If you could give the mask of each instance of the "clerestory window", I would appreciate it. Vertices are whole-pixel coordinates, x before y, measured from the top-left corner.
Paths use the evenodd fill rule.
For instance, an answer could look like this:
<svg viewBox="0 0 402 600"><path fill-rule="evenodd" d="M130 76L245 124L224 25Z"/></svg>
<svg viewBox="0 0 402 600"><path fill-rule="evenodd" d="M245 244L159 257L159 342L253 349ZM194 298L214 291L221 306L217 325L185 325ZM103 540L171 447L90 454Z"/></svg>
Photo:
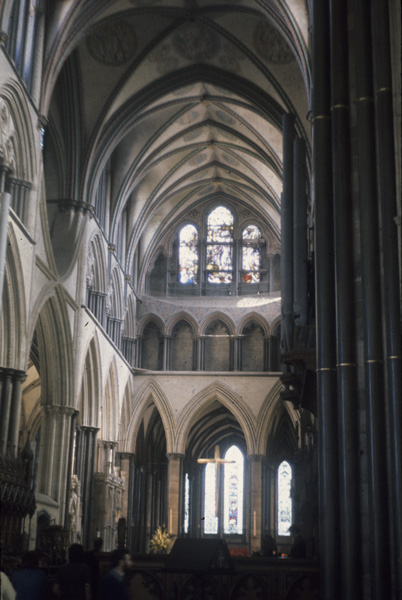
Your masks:
<svg viewBox="0 0 402 600"><path fill-rule="evenodd" d="M232 212L224 206L218 206L209 213L207 223L207 249L206 254L207 282L213 284L230 284L233 280L233 262L234 220Z"/></svg>

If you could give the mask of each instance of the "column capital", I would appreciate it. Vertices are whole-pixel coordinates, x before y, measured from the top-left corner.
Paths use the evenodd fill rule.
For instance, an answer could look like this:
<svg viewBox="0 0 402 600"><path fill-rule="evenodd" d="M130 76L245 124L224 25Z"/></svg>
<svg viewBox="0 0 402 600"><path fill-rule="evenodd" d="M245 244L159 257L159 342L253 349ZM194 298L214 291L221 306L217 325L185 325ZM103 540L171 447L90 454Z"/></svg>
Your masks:
<svg viewBox="0 0 402 600"><path fill-rule="evenodd" d="M251 462L261 462L261 463L265 461L267 457L265 455L257 454L248 454L247 456L247 460L249 460Z"/></svg>
<svg viewBox="0 0 402 600"><path fill-rule="evenodd" d="M78 424L77 429L84 432L97 433L100 429L96 427L83 425L79 425Z"/></svg>
<svg viewBox="0 0 402 600"><path fill-rule="evenodd" d="M170 462L172 460L177 460L185 458L185 454L179 453L166 453L166 456Z"/></svg>
<svg viewBox="0 0 402 600"><path fill-rule="evenodd" d="M50 404L46 405L42 405L42 411L46 414L63 414L67 416L78 416L79 412L78 410L72 407L61 405L55 405Z"/></svg>
<svg viewBox="0 0 402 600"><path fill-rule="evenodd" d="M128 460L131 458L135 459L135 453L122 451L124 452L118 452L116 453L119 458Z"/></svg>

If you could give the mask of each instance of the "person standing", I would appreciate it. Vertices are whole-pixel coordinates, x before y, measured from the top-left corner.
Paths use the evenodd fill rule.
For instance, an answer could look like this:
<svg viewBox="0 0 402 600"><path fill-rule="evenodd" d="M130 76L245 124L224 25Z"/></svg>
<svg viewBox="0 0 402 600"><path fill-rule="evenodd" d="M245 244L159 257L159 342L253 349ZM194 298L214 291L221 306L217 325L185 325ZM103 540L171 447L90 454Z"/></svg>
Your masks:
<svg viewBox="0 0 402 600"><path fill-rule="evenodd" d="M99 554L101 550L103 544L103 540L99 537L94 539L93 544L93 549L85 552L84 559L86 563L90 569L91 573L91 588L92 600L97 600L98 594L99 566Z"/></svg>
<svg viewBox="0 0 402 600"><path fill-rule="evenodd" d="M12 583L17 593L18 600L42 600L45 594L45 575L44 571L38 568L38 560L34 551L26 551L22 557L22 568L14 572L12 576Z"/></svg>
<svg viewBox="0 0 402 600"><path fill-rule="evenodd" d="M55 595L63 600L91 600L90 581L91 583L91 573L89 567L84 562L84 550L82 545L74 543L70 546L68 552L69 562L61 566L57 572L56 581L53 587L53 591Z"/></svg>
<svg viewBox="0 0 402 600"><path fill-rule="evenodd" d="M126 574L132 565L131 555L126 548L114 550L111 554L111 569L107 575L105 575L101 581L99 591L99 600L129 600L129 593L125 578Z"/></svg>

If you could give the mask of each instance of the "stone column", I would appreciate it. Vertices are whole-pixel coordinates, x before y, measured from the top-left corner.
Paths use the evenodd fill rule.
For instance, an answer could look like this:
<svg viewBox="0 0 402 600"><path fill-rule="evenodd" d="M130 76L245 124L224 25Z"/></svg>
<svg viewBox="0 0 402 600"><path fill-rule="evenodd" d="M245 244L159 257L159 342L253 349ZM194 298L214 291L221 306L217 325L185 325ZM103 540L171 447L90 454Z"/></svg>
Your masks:
<svg viewBox="0 0 402 600"><path fill-rule="evenodd" d="M163 342L163 355L162 370L167 371L165 370L170 370L171 364L171 342L172 336L168 335L164 335L162 336Z"/></svg>
<svg viewBox="0 0 402 600"><path fill-rule="evenodd" d="M250 471L250 486L249 495L250 517L250 548L252 552L259 552L261 549L262 527L262 498L263 490L262 486L263 478L263 462L266 457L259 455L248 455L247 458Z"/></svg>
<svg viewBox="0 0 402 600"><path fill-rule="evenodd" d="M268 290L271 294L274 290L274 255L269 255L268 258L269 284L269 288Z"/></svg>
<svg viewBox="0 0 402 600"><path fill-rule="evenodd" d="M382 280L382 289L384 293L384 301L382 313L384 317L384 342L386 362L386 402L388 409L388 425L390 448L389 488L392 492L391 529L393 533L394 545L391 562L395 578L394 588L398 590L402 599L402 436L401 375L402 371L401 358L401 326L398 251L398 236L396 220L398 210L397 205L394 128L393 118L394 110L392 96L392 74L390 34L390 3L383 0L372 0L373 36L373 49L376 102L375 106L376 118L377 162L380 200L379 209L381 220L380 234L381 238Z"/></svg>
<svg viewBox="0 0 402 600"><path fill-rule="evenodd" d="M342 550L340 579L341 583L341 597L347 600L353 600L362 596L361 583L362 579L360 550L360 519L359 488L356 483L359 479L358 446L358 416L359 410L356 385L357 369L355 347L354 272L350 262L353 255L353 219L351 215L352 199L350 136L350 125L348 65L349 54L348 33L348 0L330 0L331 89L332 146L334 213L336 299L337 311L337 367L339 438L339 465L340 529Z"/></svg>
<svg viewBox="0 0 402 600"><path fill-rule="evenodd" d="M125 483L123 498L123 510L127 523L127 544L129 549L132 550L133 524L134 526L133 518L133 514L135 474L135 463L134 465L135 456L133 453L125 452L120 452L118 455L120 459L120 474Z"/></svg>
<svg viewBox="0 0 402 600"><path fill-rule="evenodd" d="M168 496L167 501L168 511L167 526L169 533L179 537L182 517L183 491L183 461L184 455L176 453L168 453L167 456L169 462L168 467Z"/></svg>
<svg viewBox="0 0 402 600"><path fill-rule="evenodd" d="M324 0L313 0L313 87L312 91L313 107L313 162L314 184L315 234L316 321L317 341L316 359L317 373L317 407L319 423L320 533L322 600L339 600L340 546L339 530L340 526L339 503L337 408L336 370L335 289L332 173L330 101L330 58L329 3Z"/></svg>
<svg viewBox="0 0 402 600"><path fill-rule="evenodd" d="M98 428L83 426L77 427L76 444L76 460L75 471L81 483L82 497L82 525L83 541L86 547L92 547L90 537L91 533L90 529L91 525L90 511L92 506L95 466L96 459L97 437Z"/></svg>
<svg viewBox="0 0 402 600"><path fill-rule="evenodd" d="M0 401L1 401L0 408L0 442L1 446L0 451L2 455L6 454L7 447L9 426L12 389L12 383L13 369L1 368L0 371L1 386Z"/></svg>
<svg viewBox="0 0 402 600"><path fill-rule="evenodd" d="M283 191L281 201L281 282L282 304L282 325L281 329L282 341L282 351L289 351L293 346L293 232L293 144L295 135L294 124L294 116L291 114L284 114L282 118L283 134Z"/></svg>
<svg viewBox="0 0 402 600"><path fill-rule="evenodd" d="M306 148L304 139L296 137L294 141L293 153L294 157L293 222L294 241L293 256L293 283L294 295L293 302L294 316L296 325L301 326L307 325L308 319L308 284L307 261L308 257L307 253L308 249L307 244L307 205L306 182Z"/></svg>
<svg viewBox="0 0 402 600"><path fill-rule="evenodd" d="M37 491L54 499L59 503L59 511L60 519L64 517L65 505L64 485L67 479L70 438L70 429L71 419L77 410L71 407L54 405L43 405L42 410L41 439L40 446L40 457L37 484Z"/></svg>
<svg viewBox="0 0 402 600"><path fill-rule="evenodd" d="M24 371L14 370L11 399L11 406L9 423L8 434L8 440L7 444L9 447L12 454L16 457L18 452L19 444L19 431L21 407L21 384L26 380L26 372Z"/></svg>
<svg viewBox="0 0 402 600"><path fill-rule="evenodd" d="M2 296L4 281L5 266L7 243L8 220L9 212L9 208L11 200L11 195L5 189L5 180L7 171L0 164L0 313L1 315L2 301Z"/></svg>
<svg viewBox="0 0 402 600"><path fill-rule="evenodd" d="M364 342L365 400L367 436L369 517L370 535L370 573L372 589L372 598L378 600L391 596L390 581L391 581L389 553L388 498L387 474L385 466L387 462L385 413L384 406L384 383L381 320L378 316L382 314L380 281L378 213L375 143L372 48L370 12L364 0L354 0L355 60L357 132L356 130L361 254L362 302L362 322Z"/></svg>

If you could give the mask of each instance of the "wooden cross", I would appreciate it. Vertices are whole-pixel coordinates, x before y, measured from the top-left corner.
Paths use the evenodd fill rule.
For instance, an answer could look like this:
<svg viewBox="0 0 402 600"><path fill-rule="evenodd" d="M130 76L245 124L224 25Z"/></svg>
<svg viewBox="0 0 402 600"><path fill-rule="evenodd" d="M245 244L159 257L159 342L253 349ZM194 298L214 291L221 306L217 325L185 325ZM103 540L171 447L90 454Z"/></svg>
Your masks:
<svg viewBox="0 0 402 600"><path fill-rule="evenodd" d="M220 458L219 446L217 444L215 447L214 459L200 458L196 461L201 464L214 463L215 465L216 479L215 477L216 485L216 491L215 508L216 518L219 514L219 501L220 479L220 465L226 463L235 463L235 460L227 460Z"/></svg>

